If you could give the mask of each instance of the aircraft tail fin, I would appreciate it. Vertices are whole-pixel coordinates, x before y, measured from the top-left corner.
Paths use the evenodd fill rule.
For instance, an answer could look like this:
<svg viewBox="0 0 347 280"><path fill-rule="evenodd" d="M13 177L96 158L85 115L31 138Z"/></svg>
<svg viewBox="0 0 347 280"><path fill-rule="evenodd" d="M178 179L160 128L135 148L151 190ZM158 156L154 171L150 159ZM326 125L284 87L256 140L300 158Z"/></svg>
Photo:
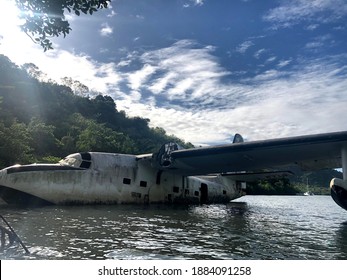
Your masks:
<svg viewBox="0 0 347 280"><path fill-rule="evenodd" d="M240 143L244 142L244 140L242 136L240 134L236 133L233 140L233 143Z"/></svg>

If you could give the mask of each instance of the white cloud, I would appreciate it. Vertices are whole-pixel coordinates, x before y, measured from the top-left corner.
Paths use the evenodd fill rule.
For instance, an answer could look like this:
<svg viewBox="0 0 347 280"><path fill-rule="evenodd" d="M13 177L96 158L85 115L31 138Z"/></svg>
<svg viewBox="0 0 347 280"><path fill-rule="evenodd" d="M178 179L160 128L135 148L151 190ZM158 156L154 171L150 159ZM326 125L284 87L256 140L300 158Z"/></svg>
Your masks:
<svg viewBox="0 0 347 280"><path fill-rule="evenodd" d="M184 98L185 102L193 102L197 98L202 98L208 94L211 90L215 90L214 84L219 84L219 80L230 73L219 66L218 62L215 57L210 53L215 49L209 46L201 48L197 47L192 41L186 40L178 42L170 47L145 53L141 57L142 62L147 65L151 65L155 71L150 74L155 74L151 80L146 84L141 85L143 90L148 90L154 94L160 95L168 100L180 100Z"/></svg>
<svg viewBox="0 0 347 280"><path fill-rule="evenodd" d="M284 67L290 64L292 61L291 59L287 60L283 60L279 61L278 66L280 68Z"/></svg>
<svg viewBox="0 0 347 280"><path fill-rule="evenodd" d="M317 24L311 24L306 27L307 30L311 30L311 31L316 29L320 26Z"/></svg>
<svg viewBox="0 0 347 280"><path fill-rule="evenodd" d="M100 35L103 36L110 36L113 32L113 28L110 27L107 23L103 23L100 30L99 31Z"/></svg>
<svg viewBox="0 0 347 280"><path fill-rule="evenodd" d="M271 10L264 16L264 20L272 22L278 27L288 27L296 24L303 21L320 23L333 22L338 20L347 15L347 2L344 0L296 0L290 1L282 2L283 4ZM312 24L307 28L316 28L318 24Z"/></svg>
<svg viewBox="0 0 347 280"><path fill-rule="evenodd" d="M141 103L131 104L126 104L127 100L117 103L126 109L130 115L142 114L151 119L152 125L164 127L168 132L195 143L208 143L228 141L234 133L239 132L250 140L272 138L313 133L319 133L342 130L346 130L345 108L347 104L347 97L344 90L347 86L346 69L336 68L334 64L327 64L318 61L314 64L291 73L287 73L290 77L282 78L275 72L270 73L266 78L257 76L252 81L253 85L238 85L238 90L244 94L251 96L251 101L239 104L236 108L208 107L203 109L178 107L167 108L153 107ZM237 96L225 94L224 103L237 103ZM231 88L236 85L229 84Z"/></svg>
<svg viewBox="0 0 347 280"><path fill-rule="evenodd" d="M324 46L323 43L324 42L317 41L313 41L315 42L310 42L305 44L305 48L310 49L314 49Z"/></svg>
<svg viewBox="0 0 347 280"><path fill-rule="evenodd" d="M234 133L239 132L249 139L260 139L342 130L347 129L343 109L347 104L347 97L344 92L347 85L347 70L335 63L340 58L331 56L331 60L310 61L301 61L293 71L268 70L252 78L244 79L242 83L236 83L228 82L224 79L229 73L219 65L218 61L211 53L212 48L197 47L190 41L181 41L170 47L145 53L141 57L142 61L155 69L140 82L136 84L136 89L148 91L153 94L150 102L141 101L133 103L130 99L117 100L118 108L124 108L131 116L142 115L151 119L151 125L164 127L168 133L172 134L194 143L228 141ZM275 67L280 69L295 62L291 59L279 61ZM167 98L167 103L163 104L161 98ZM142 71L146 72L144 67Z"/></svg>
<svg viewBox="0 0 347 280"><path fill-rule="evenodd" d="M136 16L135 14L136 19L143 20L146 18L142 15L137 14Z"/></svg>
<svg viewBox="0 0 347 280"><path fill-rule="evenodd" d="M129 74L128 77L129 83L129 87L134 90L138 90L147 80L155 71L155 67L147 64L145 65L144 65L142 69Z"/></svg>
<svg viewBox="0 0 347 280"><path fill-rule="evenodd" d="M170 81L175 81L177 78L177 74L172 72L169 72L154 81L153 82L149 87L149 90L155 94L159 94L163 92L168 86L170 83Z"/></svg>
<svg viewBox="0 0 347 280"><path fill-rule="evenodd" d="M255 44L251 41L246 41L242 43L236 48L236 51L243 54L244 53L252 46Z"/></svg>
<svg viewBox="0 0 347 280"><path fill-rule="evenodd" d="M255 52L254 57L257 59L259 59L266 51L267 50L263 48Z"/></svg>
<svg viewBox="0 0 347 280"><path fill-rule="evenodd" d="M117 15L117 13L112 9L111 9L109 14L106 16L111 18Z"/></svg>
<svg viewBox="0 0 347 280"><path fill-rule="evenodd" d="M200 6L204 4L204 0L193 0L194 4L198 6Z"/></svg>
<svg viewBox="0 0 347 280"><path fill-rule="evenodd" d="M265 63L269 63L273 62L278 58L276 56L272 56L268 58L265 62Z"/></svg>
<svg viewBox="0 0 347 280"><path fill-rule="evenodd" d="M72 13L70 14L65 14L65 18L68 22L72 23L71 22L75 21L78 17L78 16Z"/></svg>
<svg viewBox="0 0 347 280"><path fill-rule="evenodd" d="M306 43L305 48L310 49L315 49L323 47L329 44L329 46L333 46L334 44L334 40L333 40L331 35L327 34L328 35L322 35L315 38L310 42Z"/></svg>
<svg viewBox="0 0 347 280"><path fill-rule="evenodd" d="M190 0L190 4L189 2L184 3L183 6L185 8L187 8L191 6L191 5L196 6L200 6L204 5L205 0Z"/></svg>

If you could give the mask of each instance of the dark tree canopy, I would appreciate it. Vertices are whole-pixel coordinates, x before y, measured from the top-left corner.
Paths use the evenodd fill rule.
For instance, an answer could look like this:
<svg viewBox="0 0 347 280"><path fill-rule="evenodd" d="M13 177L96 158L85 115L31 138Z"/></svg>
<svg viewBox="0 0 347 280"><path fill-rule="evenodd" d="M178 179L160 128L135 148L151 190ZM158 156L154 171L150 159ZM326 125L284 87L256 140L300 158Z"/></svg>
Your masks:
<svg viewBox="0 0 347 280"><path fill-rule="evenodd" d="M40 44L43 48L46 51L53 48L52 43L49 38L51 37L63 35L65 37L71 30L69 22L65 18L64 12L74 13L79 16L82 13L91 15L100 9L107 8L111 0L15 0L18 7L21 11L21 16L26 22L21 26L22 30L32 38L34 42Z"/></svg>

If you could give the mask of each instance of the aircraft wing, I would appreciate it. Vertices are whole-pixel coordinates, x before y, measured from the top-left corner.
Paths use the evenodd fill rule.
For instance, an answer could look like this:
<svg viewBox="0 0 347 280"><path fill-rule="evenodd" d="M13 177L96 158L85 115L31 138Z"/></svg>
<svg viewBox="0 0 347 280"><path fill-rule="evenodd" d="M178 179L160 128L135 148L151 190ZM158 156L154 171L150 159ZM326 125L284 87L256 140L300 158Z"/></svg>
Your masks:
<svg viewBox="0 0 347 280"><path fill-rule="evenodd" d="M157 153L153 154L152 160L159 169L174 172L181 173L185 175L200 175L217 173L240 172L249 172L263 170L273 171L278 170L314 170L326 168L338 168L342 167L341 152L343 148L347 149L347 131L330 133L267 140L235 143L231 144L181 150L167 146Z"/></svg>

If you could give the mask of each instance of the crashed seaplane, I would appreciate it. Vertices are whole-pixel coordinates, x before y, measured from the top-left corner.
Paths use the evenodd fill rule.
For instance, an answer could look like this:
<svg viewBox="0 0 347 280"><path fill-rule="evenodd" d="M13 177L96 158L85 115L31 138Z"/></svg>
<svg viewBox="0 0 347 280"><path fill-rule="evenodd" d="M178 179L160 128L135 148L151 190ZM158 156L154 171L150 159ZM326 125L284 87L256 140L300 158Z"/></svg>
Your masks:
<svg viewBox="0 0 347 280"><path fill-rule="evenodd" d="M42 164L16 165L8 167L0 171L0 196L5 202L24 206L54 204L118 204L135 203L139 204L160 203L182 203L186 204L201 203L226 203L243 195L245 187L245 182L267 177L280 176L300 170L314 170L328 168L343 168L343 179L333 178L330 184L332 197L338 205L347 210L347 131L258 141L244 142L241 136L237 133L232 144L186 149L182 149L175 143L165 144L157 153L141 155L131 155L93 152L77 153L69 155L56 164Z"/></svg>

